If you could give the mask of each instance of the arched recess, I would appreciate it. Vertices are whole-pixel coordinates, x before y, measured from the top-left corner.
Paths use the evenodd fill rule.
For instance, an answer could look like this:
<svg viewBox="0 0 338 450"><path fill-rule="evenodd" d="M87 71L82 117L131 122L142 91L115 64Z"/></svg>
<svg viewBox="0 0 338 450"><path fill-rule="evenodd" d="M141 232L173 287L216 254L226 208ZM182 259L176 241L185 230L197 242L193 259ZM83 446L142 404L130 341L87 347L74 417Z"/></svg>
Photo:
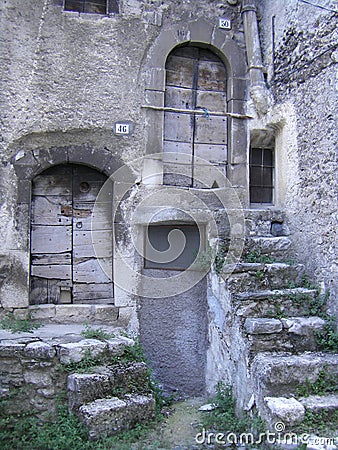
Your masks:
<svg viewBox="0 0 338 450"><path fill-rule="evenodd" d="M226 107L228 115L228 131L227 142L228 164L227 177L235 187L244 205L249 205L248 184L248 152L249 148L248 139L246 114L246 106L248 83L248 74L245 54L245 50L235 43L227 31L219 28L217 24L211 23L203 19L184 23L179 23L161 31L148 52L143 70L145 77L145 100L144 104L146 128L146 166L144 170L144 180L147 176L151 184L161 184L162 180L161 176L148 176L149 174L162 173L163 169L162 162L157 159L152 160L151 155L163 152L165 94L166 76L166 62L169 55L176 47L184 45L193 45L205 48L214 53L224 64L227 72Z"/></svg>
<svg viewBox="0 0 338 450"><path fill-rule="evenodd" d="M109 178L123 163L117 154L106 148L95 149L90 145L86 144L74 145L70 144L62 146L48 145L42 148L38 147L31 149L20 150L12 157L12 162L17 178L17 193L15 218L19 235L19 239L22 244L21 250L26 254L25 278L29 281L30 265L30 234L31 200L32 182L35 177L54 166L71 164L80 165L85 165L103 174ZM52 134L45 133L44 137L46 141L54 142ZM29 302L29 284L28 282L26 288L27 296L26 301ZM120 225L115 223L114 226L118 228ZM115 302L111 298L109 302Z"/></svg>
<svg viewBox="0 0 338 450"><path fill-rule="evenodd" d="M114 303L112 272L112 191L108 193L107 201L99 205L99 213L95 214L95 223L92 222L95 203L99 192L104 184L107 191L107 177L96 170L84 165L64 164L51 167L32 179L32 191L30 237L30 304L51 303L55 304L104 303ZM108 189L113 189L111 183Z"/></svg>

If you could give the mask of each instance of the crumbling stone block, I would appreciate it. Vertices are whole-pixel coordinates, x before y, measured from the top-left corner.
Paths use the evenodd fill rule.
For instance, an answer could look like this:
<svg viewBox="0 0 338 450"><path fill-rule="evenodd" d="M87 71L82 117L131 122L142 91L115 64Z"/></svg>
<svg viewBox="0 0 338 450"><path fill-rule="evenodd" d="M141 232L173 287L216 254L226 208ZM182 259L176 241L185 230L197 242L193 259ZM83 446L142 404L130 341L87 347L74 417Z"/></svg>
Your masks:
<svg viewBox="0 0 338 450"><path fill-rule="evenodd" d="M79 416L81 421L89 428L89 439L97 439L102 435L113 435L121 431L130 429L138 423L146 422L155 418L155 401L152 396L130 395L125 396L123 400L116 397L95 400L94 402L81 406L79 410Z"/></svg>
<svg viewBox="0 0 338 450"><path fill-rule="evenodd" d="M255 318L247 318L245 322L245 328L248 334L267 334L278 333L282 331L283 327L281 321L277 319Z"/></svg>
<svg viewBox="0 0 338 450"><path fill-rule="evenodd" d="M80 362L89 352L92 357L96 357L103 353L107 348L107 343L94 339L86 339L78 342L62 344L58 345L58 354L61 364L67 364L73 362Z"/></svg>
<svg viewBox="0 0 338 450"><path fill-rule="evenodd" d="M141 362L135 362L128 364L122 364L117 366L105 367L99 367L95 368L95 373L89 373L83 374L75 373L68 376L67 386L68 396L68 403L69 411L76 411L82 405L93 401L98 398L111 397L113 390L123 390L127 392L135 389L144 391L148 385L148 370L146 364Z"/></svg>
<svg viewBox="0 0 338 450"><path fill-rule="evenodd" d="M134 340L128 338L123 336L118 336L107 340L108 348L109 353L114 356L117 356L122 354L126 346L132 346L135 344Z"/></svg>
<svg viewBox="0 0 338 450"><path fill-rule="evenodd" d="M93 400L111 395L111 372L107 369L103 369L103 373L81 374L77 373L69 375L67 383L68 399L68 407L70 412L75 411L82 405L93 401Z"/></svg>
<svg viewBox="0 0 338 450"><path fill-rule="evenodd" d="M32 358L41 359L49 359L53 358L56 354L56 349L48 344L40 341L38 341L34 342L28 343L24 350L25 355Z"/></svg>
<svg viewBox="0 0 338 450"><path fill-rule="evenodd" d="M285 424L292 425L298 422L302 421L305 415L305 408L300 402L293 398L277 397L267 397L263 400L265 400L272 422L275 421L276 422L281 421Z"/></svg>

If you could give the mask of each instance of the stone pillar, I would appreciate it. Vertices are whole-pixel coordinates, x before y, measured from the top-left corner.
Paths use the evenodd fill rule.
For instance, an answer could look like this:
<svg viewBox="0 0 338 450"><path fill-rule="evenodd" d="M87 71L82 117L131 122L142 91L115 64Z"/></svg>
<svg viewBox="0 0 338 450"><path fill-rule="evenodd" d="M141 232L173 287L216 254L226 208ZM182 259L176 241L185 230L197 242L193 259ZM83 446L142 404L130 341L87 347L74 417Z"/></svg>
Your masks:
<svg viewBox="0 0 338 450"><path fill-rule="evenodd" d="M261 115L266 113L268 104L266 87L263 72L261 52L258 29L255 0L243 0L242 5L242 16L243 20L246 45L247 59L248 69L250 77L250 93L255 105L258 114Z"/></svg>

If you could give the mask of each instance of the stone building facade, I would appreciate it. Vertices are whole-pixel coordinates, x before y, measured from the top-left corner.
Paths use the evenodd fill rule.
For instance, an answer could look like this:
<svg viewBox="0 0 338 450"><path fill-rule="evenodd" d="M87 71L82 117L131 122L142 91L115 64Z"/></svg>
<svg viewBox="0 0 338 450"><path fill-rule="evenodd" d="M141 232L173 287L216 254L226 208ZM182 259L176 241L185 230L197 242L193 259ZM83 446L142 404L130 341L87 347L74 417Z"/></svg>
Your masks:
<svg viewBox="0 0 338 450"><path fill-rule="evenodd" d="M6 0L1 3L2 76L1 103L2 113L1 148L0 301L3 312L12 312L18 318L28 315L40 320L113 323L139 333L166 385L199 367L182 389L194 393L211 388L224 371L218 365L211 329L220 318L218 307L212 304L210 266L201 263L216 245L227 245L230 264L238 261L248 236L261 225L287 227L293 245L295 261L304 264L308 275L330 293L329 310L337 315L337 264L336 241L337 207L337 90L338 86L337 7L334 1L273 0L189 1L131 0L87 2ZM160 253L168 250L160 244L174 230L198 257L198 269L186 270L191 263L187 252L170 260L148 256L153 247ZM158 356L167 352L169 367Z"/></svg>

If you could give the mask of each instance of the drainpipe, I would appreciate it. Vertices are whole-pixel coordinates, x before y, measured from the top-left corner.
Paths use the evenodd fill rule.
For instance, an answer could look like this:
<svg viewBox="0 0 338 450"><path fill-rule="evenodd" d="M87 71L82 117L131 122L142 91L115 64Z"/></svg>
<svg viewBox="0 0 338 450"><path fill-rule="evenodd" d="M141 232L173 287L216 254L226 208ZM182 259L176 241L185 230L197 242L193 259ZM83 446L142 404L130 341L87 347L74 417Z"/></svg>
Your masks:
<svg viewBox="0 0 338 450"><path fill-rule="evenodd" d="M255 105L258 114L261 115L266 113L268 108L268 100L267 89L264 78L260 43L259 38L255 0L242 0L242 10L241 10L243 22L247 56L247 61L251 87L250 88L250 93Z"/></svg>

